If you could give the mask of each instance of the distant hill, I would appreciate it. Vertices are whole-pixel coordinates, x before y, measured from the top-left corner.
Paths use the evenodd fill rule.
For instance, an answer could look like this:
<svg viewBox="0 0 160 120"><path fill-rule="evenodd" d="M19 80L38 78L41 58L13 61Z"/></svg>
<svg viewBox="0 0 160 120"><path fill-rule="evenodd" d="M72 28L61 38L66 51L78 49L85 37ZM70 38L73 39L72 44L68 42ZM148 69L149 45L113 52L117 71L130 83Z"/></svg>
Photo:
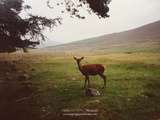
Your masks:
<svg viewBox="0 0 160 120"><path fill-rule="evenodd" d="M128 52L145 51L160 52L160 21L156 21L158 22L151 23L138 28L122 32L110 34L98 37L87 39L70 43L61 45L53 46L54 47L51 46L44 49L48 50L56 52L74 53L79 52L84 53L82 52L88 53L86 52L93 53L97 53L116 52Z"/></svg>

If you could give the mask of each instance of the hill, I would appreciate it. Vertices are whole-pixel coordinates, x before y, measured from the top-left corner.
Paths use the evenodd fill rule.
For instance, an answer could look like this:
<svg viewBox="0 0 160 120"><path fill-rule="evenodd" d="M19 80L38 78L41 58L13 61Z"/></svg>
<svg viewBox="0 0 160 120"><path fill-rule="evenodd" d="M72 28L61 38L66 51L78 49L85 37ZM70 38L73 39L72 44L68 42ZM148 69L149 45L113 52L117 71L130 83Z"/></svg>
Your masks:
<svg viewBox="0 0 160 120"><path fill-rule="evenodd" d="M122 32L110 34L93 38L83 40L79 41L73 42L66 44L54 46L51 46L44 49L47 50L48 50L56 52L75 53L79 52L84 53L82 52L88 53L86 52L93 53L97 53L116 52L130 52L145 51L160 52L160 21L156 21L158 22L151 23L138 28Z"/></svg>

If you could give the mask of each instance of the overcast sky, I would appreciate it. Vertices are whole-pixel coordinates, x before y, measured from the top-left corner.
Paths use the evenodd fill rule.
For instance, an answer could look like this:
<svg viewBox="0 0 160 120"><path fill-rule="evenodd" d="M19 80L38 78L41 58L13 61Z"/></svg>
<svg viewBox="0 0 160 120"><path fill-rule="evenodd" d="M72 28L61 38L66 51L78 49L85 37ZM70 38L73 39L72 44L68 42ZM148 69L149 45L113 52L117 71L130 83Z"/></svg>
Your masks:
<svg viewBox="0 0 160 120"><path fill-rule="evenodd" d="M83 39L87 38L111 33L118 32L134 28L159 20L160 20L160 0L112 0L112 1L109 6L110 8L110 17L106 19L99 19L97 16L93 15L87 15L87 13L86 12L82 10L81 14L83 15L83 14L87 16L85 20L82 20L70 18L68 14L59 14L62 9L64 9L64 7L57 7L52 10L46 7L46 0L25 0L26 2L32 6L32 13L50 17L53 18L57 16L61 16L64 17L62 21L63 24L55 28L54 31L49 31L45 32L48 37L50 40L45 44L52 44L52 40L57 41L61 43L74 41ZM60 1L62 0L58 0L56 1Z"/></svg>

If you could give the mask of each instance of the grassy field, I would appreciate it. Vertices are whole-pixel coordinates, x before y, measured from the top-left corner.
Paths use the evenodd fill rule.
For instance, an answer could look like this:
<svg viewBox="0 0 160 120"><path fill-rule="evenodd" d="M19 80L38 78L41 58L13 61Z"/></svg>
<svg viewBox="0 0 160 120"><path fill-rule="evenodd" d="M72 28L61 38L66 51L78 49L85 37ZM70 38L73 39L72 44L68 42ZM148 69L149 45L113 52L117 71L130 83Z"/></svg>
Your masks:
<svg viewBox="0 0 160 120"><path fill-rule="evenodd" d="M84 64L93 63L101 63L106 67L107 83L107 88L102 90L103 82L99 76L91 77L91 86L97 89L101 92L101 96L97 97L85 97L83 86L84 84L84 78L78 70L77 65L72 56L56 56L53 54L36 54L28 53L22 56L20 56L21 60L13 60L16 59L16 54L11 55L6 66L1 57L0 78L0 97L4 99L0 99L0 109L1 113L0 118L4 118L3 120L11 118L16 118L16 120L86 120L150 120L160 120L160 53L116 53L101 55L86 56L83 62ZM84 110L88 109L93 110L98 110L98 116L63 116L61 112L65 109L74 110ZM10 70L10 61L14 64L17 70ZM29 75L27 79L22 77L18 77L21 73ZM6 76L11 76L11 80Z"/></svg>

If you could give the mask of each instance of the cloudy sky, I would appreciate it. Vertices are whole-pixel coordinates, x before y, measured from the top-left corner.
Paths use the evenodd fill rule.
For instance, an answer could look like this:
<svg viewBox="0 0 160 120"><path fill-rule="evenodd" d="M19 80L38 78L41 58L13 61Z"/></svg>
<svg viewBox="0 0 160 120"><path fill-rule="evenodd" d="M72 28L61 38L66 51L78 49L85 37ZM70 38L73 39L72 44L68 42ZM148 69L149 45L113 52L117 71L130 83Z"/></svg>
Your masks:
<svg viewBox="0 0 160 120"><path fill-rule="evenodd" d="M56 7L52 10L48 8L47 9L46 0L25 0L28 5L29 3L32 7L32 10L29 12L40 15L45 16L52 18L59 16L63 17L62 24L55 28L54 31L47 31L44 33L48 36L49 40L44 44L51 45L55 43L51 41L57 41L60 43L64 43L83 39L110 33L118 32L134 28L159 20L160 20L160 13L159 15L160 7L160 0L112 0L112 1L109 6L110 6L110 17L105 19L99 19L96 15L92 14L93 15L89 15L84 11L86 10L82 10L81 14L87 16L85 20L74 19L69 17L68 13L64 14L60 14L60 11L64 9L64 7ZM59 1L64 1L62 0L56 0ZM55 3L50 3L53 4L57 4Z"/></svg>

